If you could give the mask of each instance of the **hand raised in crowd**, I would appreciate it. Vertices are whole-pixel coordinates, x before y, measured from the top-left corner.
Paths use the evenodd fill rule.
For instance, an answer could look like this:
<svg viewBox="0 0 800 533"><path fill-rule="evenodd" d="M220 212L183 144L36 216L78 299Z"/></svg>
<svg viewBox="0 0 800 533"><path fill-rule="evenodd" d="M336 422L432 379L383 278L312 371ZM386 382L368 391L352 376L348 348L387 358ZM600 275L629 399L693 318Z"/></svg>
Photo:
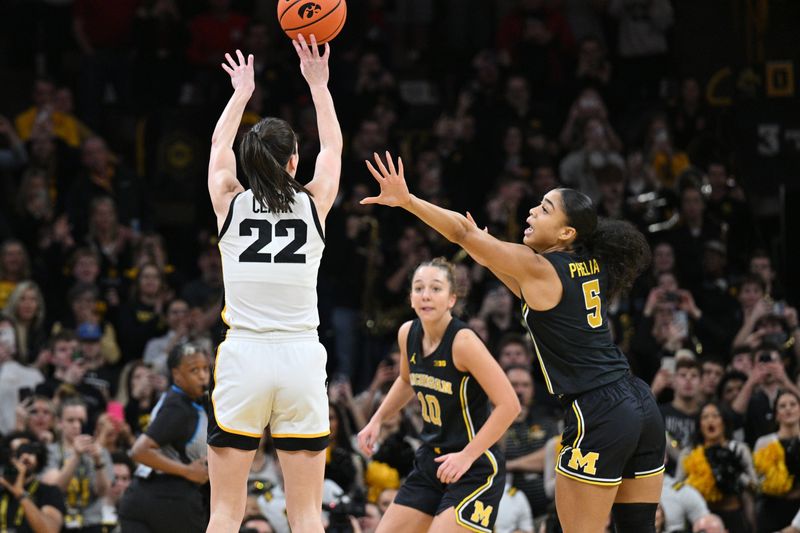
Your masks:
<svg viewBox="0 0 800 533"><path fill-rule="evenodd" d="M396 168L391 155L387 150L386 155L387 163L385 167L379 155L375 152L374 157L377 168L369 161L365 161L368 169L380 186L380 193L378 196L365 198L360 201L361 204L378 204L393 207L405 205L411 201L411 196L404 178L404 171L402 159L398 157L398 164Z"/></svg>
<svg viewBox="0 0 800 533"><path fill-rule="evenodd" d="M654 312L656 307L662 300L664 291L659 287L655 287L650 290L647 298L643 313L645 317L650 317Z"/></svg>
<svg viewBox="0 0 800 533"><path fill-rule="evenodd" d="M382 360L378 365L372 381L370 385L370 390L375 391L380 390L384 384L394 381L397 377L398 374L397 367L389 361Z"/></svg>
<svg viewBox="0 0 800 533"><path fill-rule="evenodd" d="M761 299L752 307L746 317L754 322L763 316L771 313L773 306L765 299Z"/></svg>
<svg viewBox="0 0 800 533"><path fill-rule="evenodd" d="M208 473L207 458L199 458L188 464L184 473L184 477L190 481L200 485L205 484L209 478Z"/></svg>
<svg viewBox="0 0 800 533"><path fill-rule="evenodd" d="M351 402L353 398L352 394L352 390L349 379L344 379L330 385L329 390L329 399L331 403L347 403Z"/></svg>
<svg viewBox="0 0 800 533"><path fill-rule="evenodd" d="M672 388L673 378L673 374L668 368L661 368L655 375L651 384L651 390L654 396L657 396L666 389Z"/></svg>
<svg viewBox="0 0 800 533"><path fill-rule="evenodd" d="M52 363L52 351L47 348L43 348L38 354L33 366L38 369L42 370Z"/></svg>
<svg viewBox="0 0 800 533"><path fill-rule="evenodd" d="M324 53L320 55L316 39L314 34L310 35L310 46L306 42L305 37L301 34L297 34L297 40L292 41L294 47L300 59L300 64L301 72L310 87L322 87L327 86L329 75L328 61L330 54L330 46L326 42L324 46Z"/></svg>
<svg viewBox="0 0 800 533"><path fill-rule="evenodd" d="M678 295L679 299L678 304L680 309L684 311L695 320L702 318L702 312L697 305L690 291L682 289L678 291Z"/></svg>
<svg viewBox="0 0 800 533"><path fill-rule="evenodd" d="M13 143L19 143L20 141L14 126L10 120L7 117L0 115L0 135L8 139Z"/></svg>
<svg viewBox="0 0 800 533"><path fill-rule="evenodd" d="M787 325L790 330L794 330L800 325L798 319L798 313L796 308L790 306L786 306L783 311L783 317L786 321Z"/></svg>
<svg viewBox="0 0 800 533"><path fill-rule="evenodd" d="M25 480L27 476L27 467L24 462L17 458L11 458L11 463L17 470L17 475L13 486L4 476L0 476L0 485L9 492L16 498L20 498L25 491Z"/></svg>
<svg viewBox="0 0 800 533"><path fill-rule="evenodd" d="M767 371L774 379L778 383L783 386L787 385L791 386L792 382L786 372L786 368L782 361L779 359L763 365L767 368Z"/></svg>
<svg viewBox="0 0 800 533"><path fill-rule="evenodd" d="M756 362L751 371L748 377L748 380L756 384L762 384L771 371L768 364Z"/></svg>
<svg viewBox="0 0 800 533"><path fill-rule="evenodd" d="M94 440L93 438L91 445L89 446L88 453L93 460L96 464L102 461L104 447L99 440Z"/></svg>
<svg viewBox="0 0 800 533"><path fill-rule="evenodd" d="M253 63L255 59L251 53L246 60L240 50L236 50L238 61L234 60L229 53L224 54L228 64L222 63L222 68L231 76L231 83L234 91L241 91L251 96L255 88L254 73Z"/></svg>
<svg viewBox="0 0 800 533"><path fill-rule="evenodd" d="M76 385L81 382L86 372L86 368L85 363L83 359L80 359L73 361L67 369L64 377L64 381L72 385Z"/></svg>
<svg viewBox="0 0 800 533"><path fill-rule="evenodd" d="M75 437L73 441L73 448L76 453L80 455L86 454L91 455L93 454L93 448L94 440L92 436L83 434Z"/></svg>

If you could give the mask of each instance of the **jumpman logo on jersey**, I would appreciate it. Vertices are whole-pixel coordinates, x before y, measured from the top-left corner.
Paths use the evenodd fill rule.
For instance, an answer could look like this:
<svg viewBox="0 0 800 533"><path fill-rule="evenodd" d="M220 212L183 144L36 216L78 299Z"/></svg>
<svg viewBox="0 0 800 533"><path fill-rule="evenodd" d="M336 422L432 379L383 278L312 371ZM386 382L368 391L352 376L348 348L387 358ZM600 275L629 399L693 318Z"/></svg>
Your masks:
<svg viewBox="0 0 800 533"><path fill-rule="evenodd" d="M416 353L414 352L411 357L410 360L411 364L416 364Z"/></svg>

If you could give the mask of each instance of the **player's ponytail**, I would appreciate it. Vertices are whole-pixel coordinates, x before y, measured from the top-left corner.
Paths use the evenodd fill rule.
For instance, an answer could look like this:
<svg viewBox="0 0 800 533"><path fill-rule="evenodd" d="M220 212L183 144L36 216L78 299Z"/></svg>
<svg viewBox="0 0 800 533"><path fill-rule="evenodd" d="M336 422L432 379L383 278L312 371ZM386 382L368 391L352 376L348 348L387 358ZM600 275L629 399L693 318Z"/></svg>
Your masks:
<svg viewBox="0 0 800 533"><path fill-rule="evenodd" d="M599 219L590 198L575 189L559 189L569 225L575 228L577 235L572 247L578 253L583 253L596 257L607 273L609 297L613 297L630 289L638 275L650 265L651 255L649 246L644 236L630 222L608 219Z"/></svg>
<svg viewBox="0 0 800 533"><path fill-rule="evenodd" d="M255 198L260 204L273 212L284 212L289 210L294 201L295 193L301 191L311 195L309 191L289 174L285 168L291 157L296 151L296 135L286 121L268 116L253 126L243 137L239 149L239 159L243 170Z"/></svg>

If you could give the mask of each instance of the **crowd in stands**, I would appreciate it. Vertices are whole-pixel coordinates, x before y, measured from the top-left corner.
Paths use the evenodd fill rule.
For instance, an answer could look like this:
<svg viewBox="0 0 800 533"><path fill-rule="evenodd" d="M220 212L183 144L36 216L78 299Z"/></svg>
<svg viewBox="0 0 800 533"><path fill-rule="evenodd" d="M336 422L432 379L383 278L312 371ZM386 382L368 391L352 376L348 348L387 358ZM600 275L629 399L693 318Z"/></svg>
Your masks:
<svg viewBox="0 0 800 533"><path fill-rule="evenodd" d="M670 0L522 0L484 1L351 0L344 32L332 42L331 89L346 138L340 196L326 223L326 249L320 274L320 337L328 349L331 440L327 458L324 512L330 531L373 531L413 463L422 416L415 402L384 424L377 452L367 461L353 440L398 375L397 327L414 314L408 303L409 280L418 262L443 254L456 263L459 300L454 314L468 322L499 360L521 401L522 411L501 442L508 460L507 490L497 516L497 532L560 532L554 507L555 461L562 426L560 404L547 395L535 351L526 337L518 302L504 286L452 245L399 210L358 204L377 190L362 161L386 149L403 156L410 190L424 199L465 212L496 237L519 243L527 211L555 186L575 187L593 198L601 216L629 220L645 234L652 247L653 263L631 290L605 310L634 373L650 383L666 421L667 467L657 532L800 533L800 330L795 302L787 301L772 242L765 237L748 196L756 177L737 174L736 146L723 116L706 102L700 82L671 63L669 36L675 18ZM225 51L255 53L257 85L242 127L270 114L286 118L300 135L300 181L308 179L318 148L313 110L288 39L275 27L274 2L221 0L70 0L17 3L20 39L34 39L30 98L20 109L0 105L0 340L0 522L2 531L114 533L119 528L118 509L133 478L150 474L135 463L133 451L176 371L168 356L189 342L211 359L224 333L222 273L203 169L165 184L137 159L140 126L168 109L213 118L231 93L219 64ZM251 470L243 531L288 533L280 470L267 430ZM182 214L156 207L163 187L184 187L197 209ZM192 490L207 491L197 463L183 456ZM162 229L179 217L182 241ZM208 119L208 136L200 138L198 152L207 152L213 119Z"/></svg>

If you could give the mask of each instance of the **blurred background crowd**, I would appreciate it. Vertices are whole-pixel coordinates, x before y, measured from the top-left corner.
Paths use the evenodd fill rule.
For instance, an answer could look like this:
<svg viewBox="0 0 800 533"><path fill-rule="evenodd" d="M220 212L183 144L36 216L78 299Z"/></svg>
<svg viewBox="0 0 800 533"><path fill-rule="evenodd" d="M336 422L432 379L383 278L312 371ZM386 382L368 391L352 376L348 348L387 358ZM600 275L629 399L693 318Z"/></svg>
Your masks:
<svg viewBox="0 0 800 533"><path fill-rule="evenodd" d="M353 442L398 374L397 327L413 315L407 301L410 276L418 262L442 254L457 263L458 316L468 321L501 363L521 400L523 411L504 439L509 475L496 531L559 531L553 505L553 466L561 429L559 404L548 398L513 295L460 251L402 212L357 203L377 190L362 161L385 148L403 156L412 193L472 216L498 238L519 242L527 211L555 186L575 187L593 198L602 216L630 220L648 237L654 260L630 292L606 309L616 338L636 374L652 384L666 421L670 450L658 531L800 532L800 333L790 236L793 169L800 168L800 123L790 47L800 7L789 0L366 0L349 2L346 27L332 44L331 88L346 141L340 195L326 225L327 245L319 279L320 336L329 353L331 441L326 472L325 509L330 531L373 531L413 461L421 419L415 403L385 425L377 454L366 461ZM274 0L3 0L0 4L0 398L1 530L116 532L118 506L133 478L148 476L129 453L176 371L167 356L188 341L210 359L224 334L222 274L205 174L212 127L231 91L219 64L224 53L238 48L255 55L257 85L242 122L242 131L266 115L285 117L300 135L300 181L310 179L318 146L314 110L291 45L276 25ZM267 435L252 467L245 532L287 532L280 471ZM206 490L196 469L187 490Z"/></svg>

